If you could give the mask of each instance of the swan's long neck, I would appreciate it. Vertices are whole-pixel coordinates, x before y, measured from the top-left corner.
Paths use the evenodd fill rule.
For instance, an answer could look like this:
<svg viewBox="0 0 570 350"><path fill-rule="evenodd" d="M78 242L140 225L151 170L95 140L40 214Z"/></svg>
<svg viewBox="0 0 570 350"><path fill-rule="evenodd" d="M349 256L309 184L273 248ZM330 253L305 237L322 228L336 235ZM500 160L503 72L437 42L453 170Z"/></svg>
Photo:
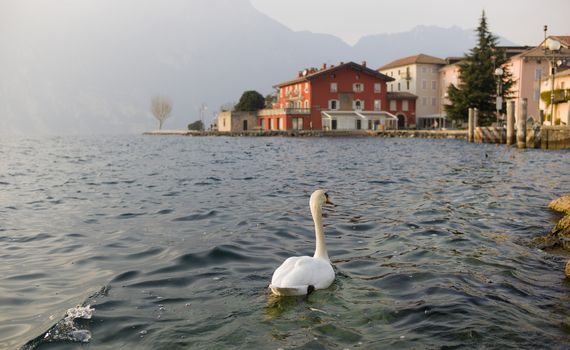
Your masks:
<svg viewBox="0 0 570 350"><path fill-rule="evenodd" d="M316 203L312 203L311 208L311 213L315 224L316 246L314 257L315 258L323 259L329 261L329 260L324 234L322 222L322 210L321 206Z"/></svg>

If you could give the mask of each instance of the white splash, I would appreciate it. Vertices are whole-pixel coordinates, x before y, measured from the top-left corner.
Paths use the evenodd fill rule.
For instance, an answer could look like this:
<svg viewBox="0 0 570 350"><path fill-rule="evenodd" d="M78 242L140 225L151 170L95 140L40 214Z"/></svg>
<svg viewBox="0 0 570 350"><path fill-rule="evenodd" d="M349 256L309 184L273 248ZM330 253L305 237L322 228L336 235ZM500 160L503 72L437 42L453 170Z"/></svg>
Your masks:
<svg viewBox="0 0 570 350"><path fill-rule="evenodd" d="M90 341L92 336L90 330L81 329L77 328L74 321L77 319L91 319L95 309L89 305L85 306L78 305L74 308L71 308L67 310L65 318L61 320L48 331L44 336L44 341L52 342L53 341L63 340L77 342L86 343Z"/></svg>

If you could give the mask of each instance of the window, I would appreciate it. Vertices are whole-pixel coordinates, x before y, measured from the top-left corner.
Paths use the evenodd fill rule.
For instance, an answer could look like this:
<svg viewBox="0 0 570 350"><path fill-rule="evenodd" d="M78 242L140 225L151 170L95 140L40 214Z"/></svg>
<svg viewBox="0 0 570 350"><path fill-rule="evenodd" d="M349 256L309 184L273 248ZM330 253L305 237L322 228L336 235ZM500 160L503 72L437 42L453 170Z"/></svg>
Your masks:
<svg viewBox="0 0 570 350"><path fill-rule="evenodd" d="M374 86L374 92L376 93L380 93L381 91L381 83L375 83Z"/></svg>
<svg viewBox="0 0 570 350"><path fill-rule="evenodd" d="M363 92L364 88L363 84L361 83L354 83L353 86L353 91L356 92Z"/></svg>
<svg viewBox="0 0 570 350"><path fill-rule="evenodd" d="M535 69L535 80L540 80L542 77L543 73L543 69L540 67Z"/></svg>
<svg viewBox="0 0 570 350"><path fill-rule="evenodd" d="M374 110L376 111L380 111L381 109L381 100L374 100Z"/></svg>
<svg viewBox="0 0 570 350"><path fill-rule="evenodd" d="M293 118L292 121L292 128L295 130L302 130L303 128L303 118Z"/></svg>
<svg viewBox="0 0 570 350"><path fill-rule="evenodd" d="M338 100L329 100L329 109L332 110L337 110L338 108Z"/></svg>
<svg viewBox="0 0 570 350"><path fill-rule="evenodd" d="M280 92L281 97L284 97L284 89L282 88L281 87Z"/></svg>
<svg viewBox="0 0 570 350"><path fill-rule="evenodd" d="M331 120L331 128L332 130L336 130L337 128L337 121L338 120L335 119Z"/></svg>
<svg viewBox="0 0 570 350"><path fill-rule="evenodd" d="M335 82L336 83L331 83L330 86L330 92L337 92L337 83Z"/></svg>
<svg viewBox="0 0 570 350"><path fill-rule="evenodd" d="M410 82L408 79L406 82L406 89L409 90L410 88Z"/></svg>
<svg viewBox="0 0 570 350"><path fill-rule="evenodd" d="M407 100L403 100L405 101L402 101L402 111L408 111L409 107L409 102Z"/></svg>
<svg viewBox="0 0 570 350"><path fill-rule="evenodd" d="M435 66L433 67L432 68L432 73L434 73L434 74L438 72L438 68Z"/></svg>
<svg viewBox="0 0 570 350"><path fill-rule="evenodd" d="M390 89L393 93L393 91L394 86L392 82L390 85Z"/></svg>
<svg viewBox="0 0 570 350"><path fill-rule="evenodd" d="M364 102L360 100L357 100L353 101L353 109L356 110L363 110L364 106Z"/></svg>
<svg viewBox="0 0 570 350"><path fill-rule="evenodd" d="M427 89L427 80L422 80L422 89Z"/></svg>
<svg viewBox="0 0 570 350"><path fill-rule="evenodd" d="M371 130L372 130L372 120L368 120L368 129Z"/></svg>
<svg viewBox="0 0 570 350"><path fill-rule="evenodd" d="M309 101L307 100L305 100L304 104L304 108L307 109L309 109Z"/></svg>
<svg viewBox="0 0 570 350"><path fill-rule="evenodd" d="M432 97L431 104L432 106L436 106L436 98L434 97Z"/></svg>
<svg viewBox="0 0 570 350"><path fill-rule="evenodd" d="M360 130L362 126L361 125L361 121L362 120L358 119L356 121L356 129L359 130Z"/></svg>
<svg viewBox="0 0 570 350"><path fill-rule="evenodd" d="M422 97L422 105L425 106L427 105L427 97Z"/></svg>
<svg viewBox="0 0 570 350"><path fill-rule="evenodd" d="M437 84L435 80L432 80L432 90L436 90L436 86Z"/></svg>
<svg viewBox="0 0 570 350"><path fill-rule="evenodd" d="M392 111L396 111L396 100L391 100L390 103L390 110Z"/></svg>
<svg viewBox="0 0 570 350"><path fill-rule="evenodd" d="M398 85L398 91L401 91L401 86L399 82L398 81L397 87Z"/></svg>
<svg viewBox="0 0 570 350"><path fill-rule="evenodd" d="M422 72L425 73L427 72L427 67L423 66L425 67L422 67Z"/></svg>
<svg viewBox="0 0 570 350"><path fill-rule="evenodd" d="M538 101L540 96L540 88L535 88L534 90L533 97L533 101Z"/></svg>

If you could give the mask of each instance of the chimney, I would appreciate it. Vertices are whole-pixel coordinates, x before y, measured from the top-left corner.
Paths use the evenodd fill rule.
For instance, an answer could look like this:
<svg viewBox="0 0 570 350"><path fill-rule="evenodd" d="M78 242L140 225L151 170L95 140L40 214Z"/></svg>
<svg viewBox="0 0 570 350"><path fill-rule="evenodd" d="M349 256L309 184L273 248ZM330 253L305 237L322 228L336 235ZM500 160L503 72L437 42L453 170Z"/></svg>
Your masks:
<svg viewBox="0 0 570 350"><path fill-rule="evenodd" d="M304 72L300 71L298 73L298 77L302 77L302 73Z"/></svg>
<svg viewBox="0 0 570 350"><path fill-rule="evenodd" d="M324 63L322 65L322 70L326 70L327 69L327 65L328 64Z"/></svg>
<svg viewBox="0 0 570 350"><path fill-rule="evenodd" d="M367 62L366 61L362 61L362 65L365 69L366 68Z"/></svg>

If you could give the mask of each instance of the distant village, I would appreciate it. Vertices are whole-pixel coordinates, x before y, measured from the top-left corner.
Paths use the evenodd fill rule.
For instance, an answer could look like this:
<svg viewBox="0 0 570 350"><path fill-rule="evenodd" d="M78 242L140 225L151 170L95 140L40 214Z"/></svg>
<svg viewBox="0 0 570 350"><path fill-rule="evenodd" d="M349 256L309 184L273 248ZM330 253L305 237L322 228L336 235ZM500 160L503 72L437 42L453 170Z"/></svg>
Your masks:
<svg viewBox="0 0 570 350"><path fill-rule="evenodd" d="M292 80L275 84L276 99L271 108L248 112L222 111L217 116L214 127L218 132L239 132L273 130L283 131L300 130L381 130L404 129L442 129L459 127L446 114L445 106L450 104L448 89L451 84L458 86L460 82L459 65L464 58L460 57L437 58L423 53L395 60L379 68L369 68L366 62L341 62L336 65L323 64L318 67L304 68L292 75ZM508 98L518 105L525 98L527 102L527 119L532 119L532 123L570 125L570 71L568 67L570 36L547 36L537 47L521 46L511 46L503 47L508 62L501 67L512 74L513 84ZM552 42L559 45L555 53L552 49Z"/></svg>

